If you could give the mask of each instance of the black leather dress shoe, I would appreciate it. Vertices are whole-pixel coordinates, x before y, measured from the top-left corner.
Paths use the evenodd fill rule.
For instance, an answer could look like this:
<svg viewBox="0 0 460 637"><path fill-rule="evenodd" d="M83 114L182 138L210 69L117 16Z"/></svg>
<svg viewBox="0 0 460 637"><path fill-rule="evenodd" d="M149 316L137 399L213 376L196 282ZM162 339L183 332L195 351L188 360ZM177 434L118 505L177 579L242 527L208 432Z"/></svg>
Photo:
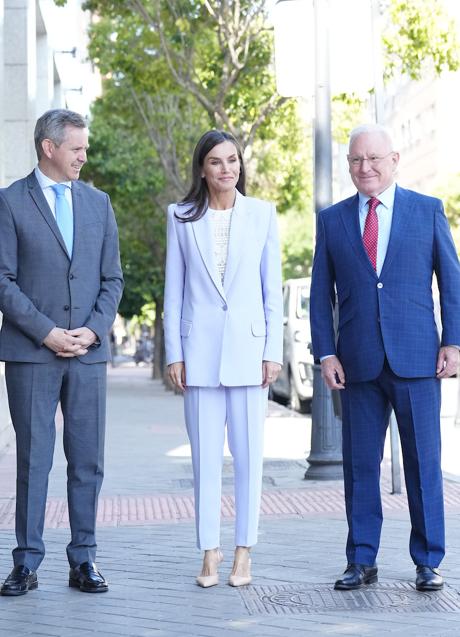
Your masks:
<svg viewBox="0 0 460 637"><path fill-rule="evenodd" d="M108 583L98 570L95 563L85 562L78 566L69 570L69 586L77 588L84 592L96 593L108 591Z"/></svg>
<svg viewBox="0 0 460 637"><path fill-rule="evenodd" d="M6 596L17 596L26 594L30 590L38 588L38 581L36 572L22 565L15 566L3 584L0 590L1 595Z"/></svg>
<svg viewBox="0 0 460 637"><path fill-rule="evenodd" d="M443 579L438 569L432 567L420 565L416 567L416 589L419 591L431 591L440 590L443 586Z"/></svg>
<svg viewBox="0 0 460 637"><path fill-rule="evenodd" d="M352 590L361 588L365 585L377 582L378 578L377 574L378 570L377 566L368 566L360 564L348 564L343 576L335 582L334 589L339 590Z"/></svg>

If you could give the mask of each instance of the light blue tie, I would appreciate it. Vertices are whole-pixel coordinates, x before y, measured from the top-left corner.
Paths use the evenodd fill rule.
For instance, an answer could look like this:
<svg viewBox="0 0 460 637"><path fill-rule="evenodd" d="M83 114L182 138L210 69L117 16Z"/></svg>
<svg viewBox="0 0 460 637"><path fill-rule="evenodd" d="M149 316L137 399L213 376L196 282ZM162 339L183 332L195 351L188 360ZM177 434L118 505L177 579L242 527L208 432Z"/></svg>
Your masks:
<svg viewBox="0 0 460 637"><path fill-rule="evenodd" d="M51 186L56 196L55 209L56 221L66 246L69 256L72 257L73 241L73 216L71 208L65 196L65 190L69 187L64 184L56 184Z"/></svg>

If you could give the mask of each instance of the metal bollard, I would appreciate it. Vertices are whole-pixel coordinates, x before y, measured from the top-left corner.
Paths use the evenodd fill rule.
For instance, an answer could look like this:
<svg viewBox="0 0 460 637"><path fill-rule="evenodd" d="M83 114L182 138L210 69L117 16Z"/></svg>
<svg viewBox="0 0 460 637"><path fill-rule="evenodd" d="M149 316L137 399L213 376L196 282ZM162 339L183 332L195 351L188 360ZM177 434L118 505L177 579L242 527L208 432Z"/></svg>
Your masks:
<svg viewBox="0 0 460 637"><path fill-rule="evenodd" d="M400 463L399 440L398 428L396 418L394 412L392 411L390 416L389 427L390 438L391 458L392 494L399 494L402 492L401 481L401 467Z"/></svg>
<svg viewBox="0 0 460 637"><path fill-rule="evenodd" d="M309 466L304 477L310 480L343 480L341 416L340 396L334 398L334 404L331 394L339 394L331 391L324 382L321 376L321 366L316 364L313 367L313 388L311 446L310 453L307 459ZM339 409L339 415L336 414Z"/></svg>

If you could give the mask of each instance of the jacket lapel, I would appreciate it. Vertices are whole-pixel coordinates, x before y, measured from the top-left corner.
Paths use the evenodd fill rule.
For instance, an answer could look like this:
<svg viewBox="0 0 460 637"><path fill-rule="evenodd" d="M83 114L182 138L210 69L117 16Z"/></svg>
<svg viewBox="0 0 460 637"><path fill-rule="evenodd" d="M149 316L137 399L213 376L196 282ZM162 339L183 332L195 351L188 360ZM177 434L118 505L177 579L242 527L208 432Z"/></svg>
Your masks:
<svg viewBox="0 0 460 637"><path fill-rule="evenodd" d="M72 201L74 225L73 256L80 254L84 254L84 251L79 249L80 244L83 239L83 226L96 220L91 215L91 205L86 196L86 199L78 181L73 181L71 190L72 194Z"/></svg>
<svg viewBox="0 0 460 637"><path fill-rule="evenodd" d="M406 227L408 222L411 217L411 211L412 205L407 191L396 186L392 220L389 242L386 255L382 268L381 277L388 270L397 253L401 249L402 243L407 236Z"/></svg>
<svg viewBox="0 0 460 637"><path fill-rule="evenodd" d="M247 223L247 213L245 197L237 191L231 220L228 251L228 255L224 280L224 289L227 291L230 287L237 270L244 248L246 235L248 230Z"/></svg>
<svg viewBox="0 0 460 637"><path fill-rule="evenodd" d="M214 238L213 239L211 220L208 214L205 213L203 217L196 221L190 223L192 228L197 246L206 269L221 297L226 301L225 293L223 289L221 280L215 262L213 250Z"/></svg>
<svg viewBox="0 0 460 637"><path fill-rule="evenodd" d="M51 211L47 201L39 184L33 171L27 178L27 182L30 195L55 237L67 256L70 258L69 256L64 242L53 214Z"/></svg>
<svg viewBox="0 0 460 637"><path fill-rule="evenodd" d="M360 262L376 277L376 273L371 263L365 250L360 229L359 216L359 197L357 193L355 196L347 200L340 210L340 214L345 231Z"/></svg>

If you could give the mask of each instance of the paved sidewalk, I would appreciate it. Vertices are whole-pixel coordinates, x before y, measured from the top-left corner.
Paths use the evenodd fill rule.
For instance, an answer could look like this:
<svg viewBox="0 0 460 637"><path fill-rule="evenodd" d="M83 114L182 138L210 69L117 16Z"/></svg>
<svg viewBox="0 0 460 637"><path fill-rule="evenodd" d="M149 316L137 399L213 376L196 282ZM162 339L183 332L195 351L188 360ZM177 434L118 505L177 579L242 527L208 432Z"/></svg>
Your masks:
<svg viewBox="0 0 460 637"><path fill-rule="evenodd" d="M106 470L99 514L99 566L110 581L110 592L102 595L87 595L66 586L67 566L64 549L69 537L65 492L65 466L59 436L50 484L45 537L48 552L39 572L39 589L19 598L0 598L0 637L19 635L65 636L98 635L224 637L237 634L258 637L293 635L346 635L350 637L393 635L460 636L460 482L445 481L448 553L442 567L447 584L442 593L418 594L413 587L414 569L408 554L409 521L404 495L390 495L389 466L384 462L382 485L385 519L379 563L380 582L357 592L334 592L330 585L344 567L345 523L341 482L316 483L303 480L310 437L310 420L272 404L266 428L264 487L259 545L253 551L253 585L243 589L230 588L225 582L231 567L233 544L233 508L231 460L225 457L222 541L225 556L219 586L206 590L196 587L194 579L201 567L201 556L195 547L190 453L183 425L182 398L164 390L160 382L150 380L148 368L121 367L110 370ZM0 458L0 579L4 578L11 568L11 549L14 545L14 455L12 449Z"/></svg>

